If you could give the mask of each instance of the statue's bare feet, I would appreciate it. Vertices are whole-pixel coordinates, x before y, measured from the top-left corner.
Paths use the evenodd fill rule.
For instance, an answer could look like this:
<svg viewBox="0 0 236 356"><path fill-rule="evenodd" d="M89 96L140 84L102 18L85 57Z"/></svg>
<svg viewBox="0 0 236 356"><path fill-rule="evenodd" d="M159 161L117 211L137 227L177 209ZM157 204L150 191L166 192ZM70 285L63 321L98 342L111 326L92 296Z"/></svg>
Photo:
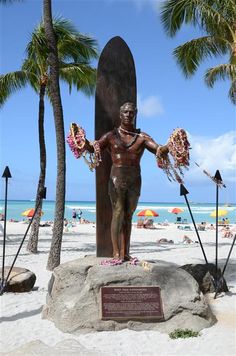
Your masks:
<svg viewBox="0 0 236 356"><path fill-rule="evenodd" d="M115 260L117 260L121 259L119 253L115 253L113 256L114 261Z"/></svg>
<svg viewBox="0 0 236 356"><path fill-rule="evenodd" d="M128 255L125 255L124 257L124 261L129 261L133 259L132 256Z"/></svg>

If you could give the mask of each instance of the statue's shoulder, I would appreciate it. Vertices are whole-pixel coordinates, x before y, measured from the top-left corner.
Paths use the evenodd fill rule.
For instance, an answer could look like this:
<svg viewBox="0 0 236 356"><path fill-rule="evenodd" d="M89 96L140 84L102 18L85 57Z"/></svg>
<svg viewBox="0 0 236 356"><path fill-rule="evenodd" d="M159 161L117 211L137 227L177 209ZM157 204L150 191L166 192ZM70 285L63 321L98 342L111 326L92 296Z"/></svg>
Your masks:
<svg viewBox="0 0 236 356"><path fill-rule="evenodd" d="M102 137L107 139L111 138L115 135L116 131L115 130L117 129L112 129L114 130L109 131L105 133L104 133Z"/></svg>
<svg viewBox="0 0 236 356"><path fill-rule="evenodd" d="M151 137L151 136L144 132L141 132L140 130L139 136L140 136L144 139L150 139Z"/></svg>

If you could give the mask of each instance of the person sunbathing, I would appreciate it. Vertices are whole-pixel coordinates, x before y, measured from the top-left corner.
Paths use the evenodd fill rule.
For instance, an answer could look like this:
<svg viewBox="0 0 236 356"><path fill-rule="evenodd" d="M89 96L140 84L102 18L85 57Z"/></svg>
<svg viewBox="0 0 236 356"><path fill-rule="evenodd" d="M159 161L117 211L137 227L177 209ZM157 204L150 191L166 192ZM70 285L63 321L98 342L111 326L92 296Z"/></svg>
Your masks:
<svg viewBox="0 0 236 356"><path fill-rule="evenodd" d="M152 229L155 228L153 223L154 223L153 219L150 219L148 218L144 220L143 227L148 229Z"/></svg>
<svg viewBox="0 0 236 356"><path fill-rule="evenodd" d="M223 234L222 238L229 238L233 237L233 234L229 227L227 227L226 229L225 227L224 236Z"/></svg>
<svg viewBox="0 0 236 356"><path fill-rule="evenodd" d="M161 238L160 240L157 240L157 244L174 244L174 241L173 240L169 240L165 238Z"/></svg>
<svg viewBox="0 0 236 356"><path fill-rule="evenodd" d="M137 228L142 228L144 224L144 222L142 218L140 218L139 220L138 218L137 224Z"/></svg>
<svg viewBox="0 0 236 356"><path fill-rule="evenodd" d="M183 241L181 241L185 244L188 244L195 243L186 235L183 236Z"/></svg>

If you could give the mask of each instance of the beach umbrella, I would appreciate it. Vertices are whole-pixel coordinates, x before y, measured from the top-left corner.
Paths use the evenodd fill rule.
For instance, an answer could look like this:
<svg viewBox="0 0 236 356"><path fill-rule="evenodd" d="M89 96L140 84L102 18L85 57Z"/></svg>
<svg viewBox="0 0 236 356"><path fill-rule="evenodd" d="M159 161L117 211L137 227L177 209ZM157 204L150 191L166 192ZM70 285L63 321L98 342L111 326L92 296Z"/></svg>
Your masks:
<svg viewBox="0 0 236 356"><path fill-rule="evenodd" d="M21 213L23 214L20 215L24 216L28 217L30 217L28 218L33 217L35 210L34 208L30 208L32 209L28 209ZM41 217L43 215L43 211L41 211Z"/></svg>
<svg viewBox="0 0 236 356"><path fill-rule="evenodd" d="M143 217L141 216L147 216L156 217L160 215L153 210L149 209L145 209L137 213L137 216Z"/></svg>
<svg viewBox="0 0 236 356"><path fill-rule="evenodd" d="M174 214L178 214L183 212L184 210L184 209L176 207L174 208L172 208L167 211Z"/></svg>
<svg viewBox="0 0 236 356"><path fill-rule="evenodd" d="M224 209L219 209L218 212L218 216L220 217L224 216L228 214L228 211ZM210 215L212 217L216 217L216 211L217 210L213 211Z"/></svg>

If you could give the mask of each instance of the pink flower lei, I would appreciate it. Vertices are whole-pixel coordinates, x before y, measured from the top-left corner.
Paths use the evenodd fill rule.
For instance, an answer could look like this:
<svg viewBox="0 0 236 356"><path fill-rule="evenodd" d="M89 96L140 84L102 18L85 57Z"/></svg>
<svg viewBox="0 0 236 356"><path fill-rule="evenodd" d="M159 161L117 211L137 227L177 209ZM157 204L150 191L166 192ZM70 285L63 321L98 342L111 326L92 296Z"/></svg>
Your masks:
<svg viewBox="0 0 236 356"><path fill-rule="evenodd" d="M86 134L84 129L75 123L70 124L70 130L66 140L72 152L77 159L83 156L84 160L88 164L89 168L91 171L99 165L102 160L101 157L101 152L99 143L97 141L91 142L90 141L90 145L93 146L94 153L91 153L87 151L85 146L86 142ZM89 153L89 159L85 156Z"/></svg>
<svg viewBox="0 0 236 356"><path fill-rule="evenodd" d="M71 123L70 128L70 130L66 140L72 152L77 159L81 157L85 150L86 136L84 129L75 123Z"/></svg>
<svg viewBox="0 0 236 356"><path fill-rule="evenodd" d="M180 183L184 183L182 178L184 176L182 168L188 169L189 163L189 151L190 145L185 130L180 128L176 128L173 132L170 137L167 144L169 152L172 157L174 162L172 163L169 156L167 154L164 158L161 154L160 151L161 146L158 147L156 154L157 161L158 167L164 170L167 176L170 181L176 181Z"/></svg>

